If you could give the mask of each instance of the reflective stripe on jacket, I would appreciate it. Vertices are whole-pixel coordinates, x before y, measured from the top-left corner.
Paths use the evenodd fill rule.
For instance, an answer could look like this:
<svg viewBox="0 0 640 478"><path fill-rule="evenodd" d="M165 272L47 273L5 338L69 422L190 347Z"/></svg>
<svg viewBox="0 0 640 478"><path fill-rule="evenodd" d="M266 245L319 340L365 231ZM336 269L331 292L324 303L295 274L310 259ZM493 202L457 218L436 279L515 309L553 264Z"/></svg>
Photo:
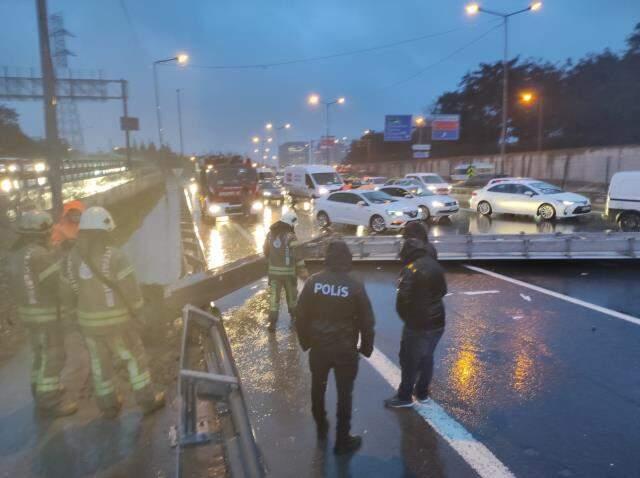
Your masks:
<svg viewBox="0 0 640 478"><path fill-rule="evenodd" d="M59 302L59 283L60 263L55 252L51 251L41 244L29 244L12 252L9 257L8 266L9 282L13 297L17 306L18 317L26 323L31 324L42 324L58 320Z"/></svg>
<svg viewBox="0 0 640 478"><path fill-rule="evenodd" d="M82 259L76 246L73 248L64 263L62 272L63 280L69 289L73 292L72 296L76 305L78 321L85 331L97 331L101 328L124 324L131 318L129 310L120 295L100 279ZM113 247L105 247L103 254L96 254L89 259L97 270L119 288L120 292L134 310L140 309L143 304L142 298L133 267L121 251Z"/></svg>
<svg viewBox="0 0 640 478"><path fill-rule="evenodd" d="M305 267L304 260L298 258L296 249L298 245L296 235L292 231L280 228L276 229L272 228L265 239L264 252L268 260L268 274L271 276L295 276L297 271Z"/></svg>

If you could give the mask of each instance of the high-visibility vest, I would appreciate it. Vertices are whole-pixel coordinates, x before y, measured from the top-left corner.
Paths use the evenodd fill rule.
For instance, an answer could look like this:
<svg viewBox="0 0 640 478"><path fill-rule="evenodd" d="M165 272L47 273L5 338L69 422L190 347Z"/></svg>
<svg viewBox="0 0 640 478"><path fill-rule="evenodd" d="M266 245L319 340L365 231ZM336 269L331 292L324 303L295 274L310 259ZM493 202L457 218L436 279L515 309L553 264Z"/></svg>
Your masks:
<svg viewBox="0 0 640 478"><path fill-rule="evenodd" d="M305 266L304 261L297 258L297 253L296 249L298 245L297 239L294 233L290 232L282 232L275 235L271 230L266 237L268 252L268 274L271 276L296 276L296 270Z"/></svg>
<svg viewBox="0 0 640 478"><path fill-rule="evenodd" d="M131 319L131 315L122 297L123 295L131 308L138 309L144 305L133 267L122 252L116 248L110 246L105 248L103 253L95 255L89 258L96 269L119 289L119 294L100 279L82 259L76 246L71 250L62 267L62 278L68 288L72 290L76 298L76 310L78 322L84 330L89 332L94 331L98 332L106 327L122 325Z"/></svg>
<svg viewBox="0 0 640 478"><path fill-rule="evenodd" d="M59 280L60 262L56 253L39 244L28 244L14 251L9 255L8 262L9 285L16 304L18 317L27 325L36 325L54 322L59 319L60 313Z"/></svg>

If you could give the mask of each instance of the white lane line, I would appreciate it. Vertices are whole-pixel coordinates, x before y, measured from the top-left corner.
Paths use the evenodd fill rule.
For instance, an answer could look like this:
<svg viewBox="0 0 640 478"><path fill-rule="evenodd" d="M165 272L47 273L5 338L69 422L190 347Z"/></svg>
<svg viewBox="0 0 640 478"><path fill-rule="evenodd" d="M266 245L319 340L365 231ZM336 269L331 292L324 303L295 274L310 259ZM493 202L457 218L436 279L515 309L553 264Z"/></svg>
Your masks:
<svg viewBox="0 0 640 478"><path fill-rule="evenodd" d="M439 405L432 399L428 405L419 405L414 408L421 416L482 478L515 478L512 472L501 462L496 458L488 448L478 441L460 424L456 421ZM376 348L368 360L374 368L395 390L398 386L401 378L401 371L392 361Z"/></svg>
<svg viewBox="0 0 640 478"><path fill-rule="evenodd" d="M640 318L619 312L585 301L556 292L531 284L491 271L476 266L464 265L465 268L480 273L523 287L530 289L543 294L599 312L606 315L632 323L636 325L640 325Z"/></svg>
<svg viewBox="0 0 640 478"><path fill-rule="evenodd" d="M463 292L462 294L470 296L480 295L491 294L497 294L501 292L497 290L487 290L485 291L471 291Z"/></svg>
<svg viewBox="0 0 640 478"><path fill-rule="evenodd" d="M235 230L239 233L248 241L252 243L254 242L254 238L251 235L245 228L234 222L230 222L229 225Z"/></svg>

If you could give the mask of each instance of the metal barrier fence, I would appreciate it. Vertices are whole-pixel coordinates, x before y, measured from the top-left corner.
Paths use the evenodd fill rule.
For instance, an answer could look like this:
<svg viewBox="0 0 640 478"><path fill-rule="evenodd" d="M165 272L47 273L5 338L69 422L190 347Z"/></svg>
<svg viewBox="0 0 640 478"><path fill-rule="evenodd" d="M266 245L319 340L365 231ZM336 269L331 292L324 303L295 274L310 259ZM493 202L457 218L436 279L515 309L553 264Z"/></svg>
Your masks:
<svg viewBox="0 0 640 478"><path fill-rule="evenodd" d="M224 446L226 467L233 478L257 478L266 475L250 422L239 376L222 320L217 309L210 313L188 305L183 308L183 329L178 386L178 395L180 399L180 412L177 442L177 462L176 477L182 476L182 453L184 448L204 444L216 443ZM210 433L199 428L198 411L198 403L203 402L215 403L221 431ZM195 332L194 326L203 338L206 372L188 369L189 355L189 342Z"/></svg>
<svg viewBox="0 0 640 478"><path fill-rule="evenodd" d="M603 232L585 233L566 234L466 235L431 237L431 243L437 248L439 261L496 260L545 260L606 259L640 259L640 233ZM379 236L355 237L342 237L347 242L353 254L354 261L397 261L403 241L401 237ZM318 260L324 257L324 245L320 242L305 244L305 259Z"/></svg>

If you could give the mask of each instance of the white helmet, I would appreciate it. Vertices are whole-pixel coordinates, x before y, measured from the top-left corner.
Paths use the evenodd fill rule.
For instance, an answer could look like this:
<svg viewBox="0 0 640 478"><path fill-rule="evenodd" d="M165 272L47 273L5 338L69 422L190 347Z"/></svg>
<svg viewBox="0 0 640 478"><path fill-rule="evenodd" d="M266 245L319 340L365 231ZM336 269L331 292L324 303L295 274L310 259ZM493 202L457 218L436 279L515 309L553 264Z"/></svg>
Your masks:
<svg viewBox="0 0 640 478"><path fill-rule="evenodd" d="M90 207L82 214L79 226L79 230L100 230L110 232L115 229L115 223L110 213L104 207Z"/></svg>
<svg viewBox="0 0 640 478"><path fill-rule="evenodd" d="M297 224L298 218L295 212L291 211L289 211L283 215L280 220L280 221L285 223L293 227Z"/></svg>
<svg viewBox="0 0 640 478"><path fill-rule="evenodd" d="M53 220L49 213L39 210L33 210L22 213L18 221L18 227L17 232L20 234L32 234L41 235L48 234L53 224Z"/></svg>

